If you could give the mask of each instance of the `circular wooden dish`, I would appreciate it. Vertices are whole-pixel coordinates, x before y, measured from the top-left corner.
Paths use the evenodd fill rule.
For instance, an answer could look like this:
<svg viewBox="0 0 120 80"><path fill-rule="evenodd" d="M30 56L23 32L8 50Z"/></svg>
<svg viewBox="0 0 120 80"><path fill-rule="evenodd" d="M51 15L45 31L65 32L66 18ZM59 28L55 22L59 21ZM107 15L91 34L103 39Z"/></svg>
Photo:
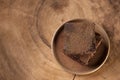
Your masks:
<svg viewBox="0 0 120 80"><path fill-rule="evenodd" d="M83 65L73 60L69 57L65 55L63 51L64 43L63 44L64 40L64 35L63 31L64 25L65 23L59 27L55 32L54 37L53 35L52 46L52 50L56 59L58 62L62 67L63 68L67 71L74 74L83 75L90 74L96 71L102 67L106 61L109 55L110 49L110 41L107 34L102 27L97 24L96 24L95 28L95 32L100 34L103 38L104 39L103 43L105 44L106 48L107 49L103 51L105 52L101 52L101 54L104 54L100 64L99 65L90 67L88 66ZM74 21L82 21L79 19L77 20L71 20Z"/></svg>

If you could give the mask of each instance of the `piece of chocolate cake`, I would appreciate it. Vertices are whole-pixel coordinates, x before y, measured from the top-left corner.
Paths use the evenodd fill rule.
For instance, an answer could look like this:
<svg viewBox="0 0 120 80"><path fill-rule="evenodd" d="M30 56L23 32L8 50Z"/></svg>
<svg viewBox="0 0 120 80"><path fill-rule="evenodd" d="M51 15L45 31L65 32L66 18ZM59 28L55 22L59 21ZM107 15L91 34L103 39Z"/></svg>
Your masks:
<svg viewBox="0 0 120 80"><path fill-rule="evenodd" d="M100 65L103 61L105 57L107 52L107 48L102 37L99 35L100 36L96 35L96 51L93 57L88 61L88 65L91 66L96 66Z"/></svg>
<svg viewBox="0 0 120 80"><path fill-rule="evenodd" d="M68 56L72 58L72 59L85 65L89 65L90 58L91 59L92 59L96 52L97 47L101 44L101 38L97 35L96 35L94 30L95 28L95 24L88 22L90 21L84 21L84 20L80 22L70 22L65 24L64 27L64 34L65 38L64 42L65 40L64 45L64 53Z"/></svg>

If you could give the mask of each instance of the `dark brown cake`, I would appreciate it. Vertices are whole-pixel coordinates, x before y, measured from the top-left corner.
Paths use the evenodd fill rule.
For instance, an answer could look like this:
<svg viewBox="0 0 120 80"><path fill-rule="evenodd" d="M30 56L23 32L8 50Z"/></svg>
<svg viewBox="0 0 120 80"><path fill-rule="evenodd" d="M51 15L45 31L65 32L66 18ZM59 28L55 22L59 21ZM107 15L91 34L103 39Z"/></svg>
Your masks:
<svg viewBox="0 0 120 80"><path fill-rule="evenodd" d="M88 61L88 64L89 66L96 65L96 66L102 63L102 60L105 60L101 58L104 58L105 55L104 55L107 49L106 48L105 44L102 42L104 40L101 40L99 45L96 50L96 52L92 58Z"/></svg>
<svg viewBox="0 0 120 80"><path fill-rule="evenodd" d="M90 21L82 21L80 22L70 22L65 24L64 27L64 34L65 38L64 47L64 53L68 56L72 58L72 59L85 65L89 65L89 63L91 64L90 60L92 61L94 60L93 56L95 55L97 49L101 43L102 41L102 37L101 39L100 35L94 33L96 32L94 30L95 26L94 24L89 22ZM93 61L92 63L94 63Z"/></svg>

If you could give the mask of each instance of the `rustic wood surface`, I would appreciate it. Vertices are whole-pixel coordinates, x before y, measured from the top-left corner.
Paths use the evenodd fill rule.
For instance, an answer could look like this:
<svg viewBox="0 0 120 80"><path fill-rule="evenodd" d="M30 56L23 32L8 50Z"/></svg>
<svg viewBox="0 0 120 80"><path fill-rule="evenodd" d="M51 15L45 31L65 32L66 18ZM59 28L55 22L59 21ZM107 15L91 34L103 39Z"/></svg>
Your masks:
<svg viewBox="0 0 120 80"><path fill-rule="evenodd" d="M0 0L0 80L89 80L120 80L120 0ZM111 50L110 55L106 63L100 70L95 73L91 74L92 75L82 76L74 75L64 71L59 65L56 61L51 50L51 42L53 34L58 27L68 20L77 19L77 18L84 19L88 19L103 26L107 32L110 38L111 42Z"/></svg>

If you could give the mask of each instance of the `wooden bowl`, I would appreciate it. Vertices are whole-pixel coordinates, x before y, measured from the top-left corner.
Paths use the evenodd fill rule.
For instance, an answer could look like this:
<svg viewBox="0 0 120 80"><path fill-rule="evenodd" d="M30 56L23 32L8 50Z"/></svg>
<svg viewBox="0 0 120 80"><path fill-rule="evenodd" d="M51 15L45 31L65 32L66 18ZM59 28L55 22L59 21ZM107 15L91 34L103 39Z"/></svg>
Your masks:
<svg viewBox="0 0 120 80"><path fill-rule="evenodd" d="M63 33L62 31L64 27L63 25L66 23L68 22L66 22L58 28L55 32L53 36L52 42L52 46L51 47L53 48L51 48L55 58L60 65L61 65L64 70L74 74L81 75L91 74L91 73L95 72L101 68L105 63L109 55L110 49L110 41L108 36L104 29L102 28L103 27L97 24L94 25L96 25L95 28L95 32L99 33L103 38L104 40L104 44L105 44L107 48L107 52L104 53L104 55L105 55L103 60L101 64L100 65L91 67L83 65L73 60L69 57L64 54L62 50L63 50L63 45L64 47L63 39L61 38L64 38ZM76 19L78 20L70 20L73 21L81 21L81 19Z"/></svg>

